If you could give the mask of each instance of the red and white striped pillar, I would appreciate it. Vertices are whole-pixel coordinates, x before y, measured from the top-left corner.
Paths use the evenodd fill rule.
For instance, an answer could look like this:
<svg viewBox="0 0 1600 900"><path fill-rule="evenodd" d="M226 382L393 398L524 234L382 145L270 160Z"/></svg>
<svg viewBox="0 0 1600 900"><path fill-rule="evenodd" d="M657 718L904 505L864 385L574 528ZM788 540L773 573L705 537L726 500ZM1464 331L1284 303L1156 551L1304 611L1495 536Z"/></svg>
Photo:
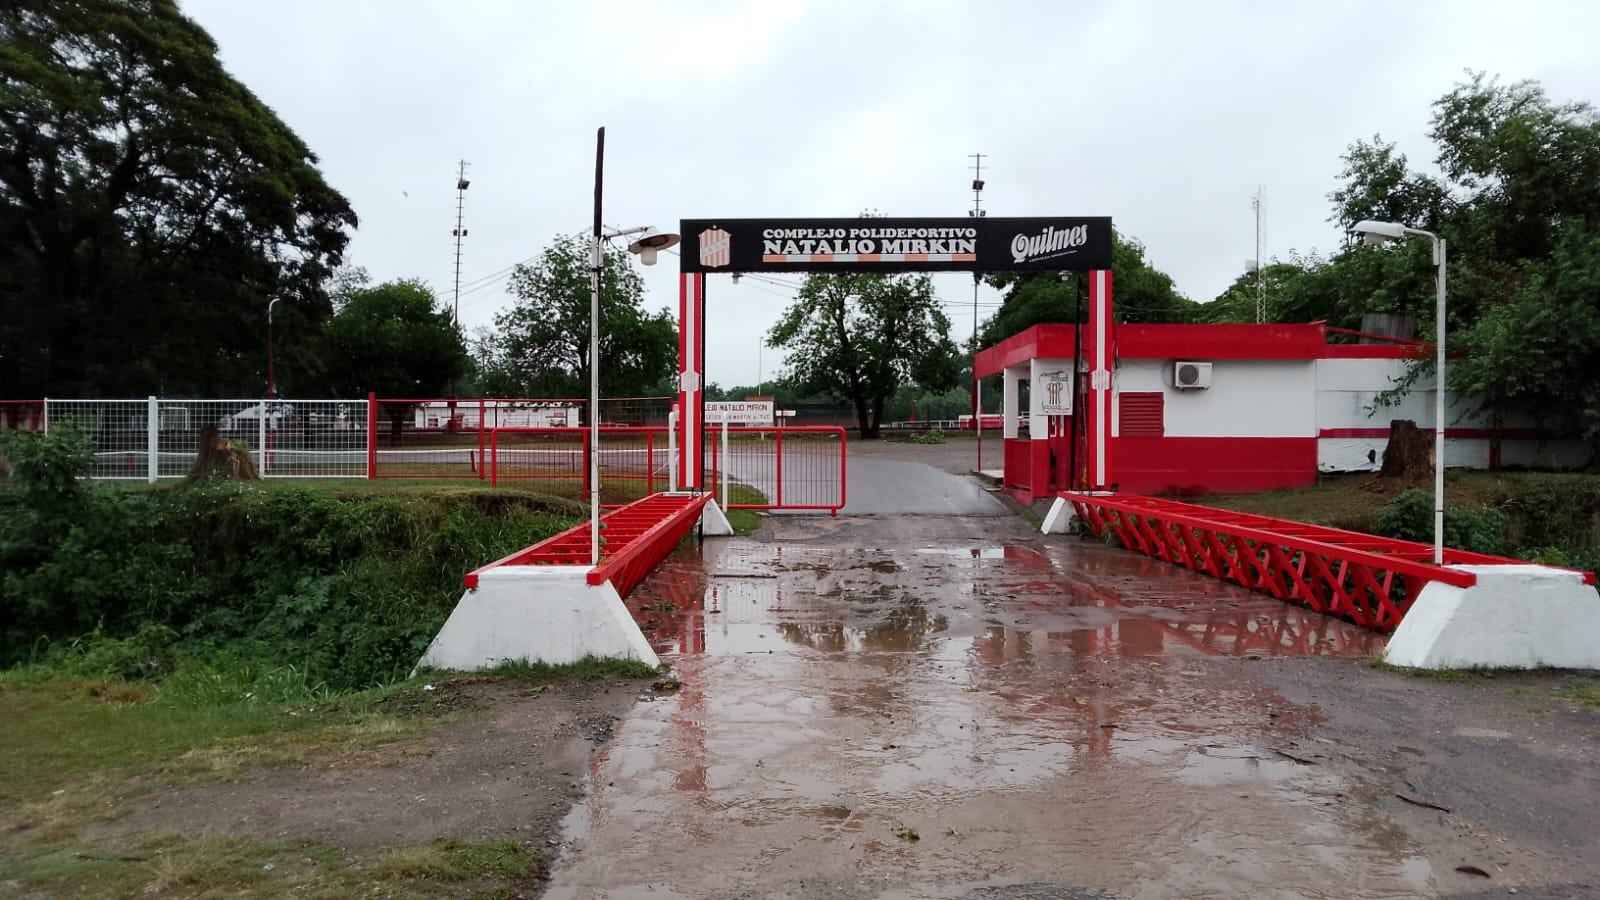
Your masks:
<svg viewBox="0 0 1600 900"><path fill-rule="evenodd" d="M679 483L682 490L700 490L703 486L703 468L702 464L704 355L703 339L704 307L704 274L680 273L679 358L679 384L680 462Z"/></svg>
<svg viewBox="0 0 1600 900"><path fill-rule="evenodd" d="M1087 468L1090 490L1107 490L1113 483L1111 461L1111 437L1114 357L1112 271L1096 270L1089 273L1088 345L1089 406L1087 452Z"/></svg>

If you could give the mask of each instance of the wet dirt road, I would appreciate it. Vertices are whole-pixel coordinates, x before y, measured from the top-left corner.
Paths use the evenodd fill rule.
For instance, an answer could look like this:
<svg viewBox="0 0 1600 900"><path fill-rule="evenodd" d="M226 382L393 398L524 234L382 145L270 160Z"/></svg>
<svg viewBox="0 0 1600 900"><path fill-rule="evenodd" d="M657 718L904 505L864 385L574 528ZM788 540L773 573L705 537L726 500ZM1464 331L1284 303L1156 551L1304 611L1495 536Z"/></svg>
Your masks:
<svg viewBox="0 0 1600 900"><path fill-rule="evenodd" d="M1453 869L1464 850L1455 839L1418 837L1381 809L1366 769L1329 765L1317 704L1290 702L1255 673L1282 656L1327 656L1326 665L1363 671L1380 639L1357 628L1093 543L1038 535L1017 518L917 517L773 517L758 539L734 539L681 550L629 602L683 685L677 692L637 706L591 766L589 798L568 817L566 854L554 866L547 898L1012 898L1276 897L1363 898L1465 895L1486 885ZM1523 896L1538 876L1522 871Z"/></svg>

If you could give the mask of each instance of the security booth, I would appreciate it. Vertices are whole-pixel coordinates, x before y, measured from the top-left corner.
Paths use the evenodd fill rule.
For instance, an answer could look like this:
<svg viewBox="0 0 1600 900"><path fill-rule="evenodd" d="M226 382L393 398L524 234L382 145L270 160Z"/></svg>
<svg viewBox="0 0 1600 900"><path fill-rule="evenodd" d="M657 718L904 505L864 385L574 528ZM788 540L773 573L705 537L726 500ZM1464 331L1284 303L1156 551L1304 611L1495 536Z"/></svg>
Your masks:
<svg viewBox="0 0 1600 900"><path fill-rule="evenodd" d="M1085 404L1088 347L1078 353L1077 325L1039 324L978 353L973 364L978 377L1004 376L1004 487L1025 504L1063 490L1111 489L1136 494L1194 495L1253 492L1309 486L1320 473L1378 471L1393 420L1411 420L1426 431L1433 427L1435 381L1425 374L1402 397L1386 397L1406 376L1410 361L1432 350L1419 342L1329 343L1343 330L1317 324L1115 325L1110 346L1111 400L1105 459L1116 459L1115 475L1097 483L1092 472L1096 435L1091 423L1073 421ZM1568 435L1543 430L1531 419L1490 423L1471 397L1446 396L1446 465L1490 470L1505 465L1561 469L1583 464L1587 444Z"/></svg>

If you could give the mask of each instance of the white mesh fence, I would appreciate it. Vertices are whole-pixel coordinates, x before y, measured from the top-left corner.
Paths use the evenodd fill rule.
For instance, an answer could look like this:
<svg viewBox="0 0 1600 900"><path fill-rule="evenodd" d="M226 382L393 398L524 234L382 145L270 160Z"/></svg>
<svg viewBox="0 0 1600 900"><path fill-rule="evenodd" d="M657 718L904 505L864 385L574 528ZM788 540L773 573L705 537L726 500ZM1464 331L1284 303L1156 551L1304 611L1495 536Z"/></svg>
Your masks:
<svg viewBox="0 0 1600 900"><path fill-rule="evenodd" d="M186 477L195 461L204 428L212 425L218 437L248 451L262 477L364 478L367 473L367 402L330 400L190 400L151 398L140 400L45 400L46 428L73 421L95 444L93 478L153 481Z"/></svg>

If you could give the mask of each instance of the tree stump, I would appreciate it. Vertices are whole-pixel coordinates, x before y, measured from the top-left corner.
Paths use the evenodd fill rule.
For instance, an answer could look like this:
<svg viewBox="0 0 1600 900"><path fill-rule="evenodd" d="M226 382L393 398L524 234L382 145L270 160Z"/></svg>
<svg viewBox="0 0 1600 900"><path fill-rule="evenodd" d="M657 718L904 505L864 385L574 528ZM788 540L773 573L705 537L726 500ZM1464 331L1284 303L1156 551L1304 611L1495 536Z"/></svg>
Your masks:
<svg viewBox="0 0 1600 900"><path fill-rule="evenodd" d="M239 480L257 480L259 475L247 449L237 446L220 436L216 427L208 424L200 429L196 457L188 476L189 480L212 478Z"/></svg>
<svg viewBox="0 0 1600 900"><path fill-rule="evenodd" d="M1432 477L1434 465L1434 446L1430 435L1417 427L1413 420L1393 420L1380 471L1380 478L1408 481L1420 481Z"/></svg>

